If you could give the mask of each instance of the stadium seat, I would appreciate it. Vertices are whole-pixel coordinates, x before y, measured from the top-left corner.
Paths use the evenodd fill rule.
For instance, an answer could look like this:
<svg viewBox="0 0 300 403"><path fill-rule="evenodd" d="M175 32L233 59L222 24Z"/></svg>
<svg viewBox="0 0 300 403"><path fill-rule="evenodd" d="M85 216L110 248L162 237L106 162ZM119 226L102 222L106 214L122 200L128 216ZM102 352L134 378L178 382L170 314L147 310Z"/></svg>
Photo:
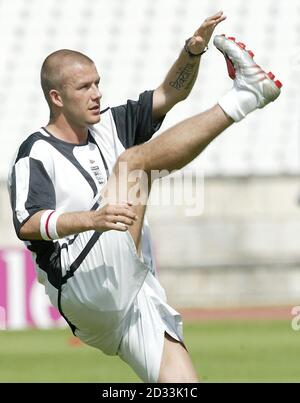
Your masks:
<svg viewBox="0 0 300 403"><path fill-rule="evenodd" d="M261 175L294 174L299 172L298 110L299 100L300 52L298 39L300 31L300 6L298 0L289 0L289 6L282 2L272 0L244 2L233 0L227 2L203 0L189 0L187 4L179 0L125 0L90 1L78 0L15 0L0 2L0 41L1 47L0 70L0 125L1 139L0 178L4 180L13 153L20 141L40 126L47 123L48 111L39 86L39 69L44 58L51 52L59 48L72 48L86 53L95 60L102 77L103 106L123 103L128 98L136 98L139 92L159 85L181 49L185 39L191 35L205 17L223 7L228 19L216 32L232 34L253 47L258 63L273 71L284 84L283 93L279 101L265 110L248 117L244 122L230 129L230 133L218 140L191 166L204 171L206 175ZM231 85L219 53L211 46L209 52L203 57L200 76L189 99L175 108L166 119L162 130L182 119L214 104Z"/></svg>

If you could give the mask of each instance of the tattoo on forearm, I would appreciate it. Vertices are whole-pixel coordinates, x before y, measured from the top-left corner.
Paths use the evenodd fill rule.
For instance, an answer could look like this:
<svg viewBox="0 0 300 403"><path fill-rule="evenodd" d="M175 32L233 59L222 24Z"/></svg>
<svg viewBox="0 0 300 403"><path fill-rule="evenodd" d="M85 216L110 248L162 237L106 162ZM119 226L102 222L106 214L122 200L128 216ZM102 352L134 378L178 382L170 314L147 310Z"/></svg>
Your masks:
<svg viewBox="0 0 300 403"><path fill-rule="evenodd" d="M195 68L195 64L189 63L187 63L183 68L179 70L177 79L174 81L170 81L169 85L176 89L176 90L180 90L184 89L188 90L193 81L195 77L194 68Z"/></svg>
<svg viewBox="0 0 300 403"><path fill-rule="evenodd" d="M185 90L189 92L189 90L190 92L192 88L197 76L197 71L195 71L192 75L190 79L185 88Z"/></svg>

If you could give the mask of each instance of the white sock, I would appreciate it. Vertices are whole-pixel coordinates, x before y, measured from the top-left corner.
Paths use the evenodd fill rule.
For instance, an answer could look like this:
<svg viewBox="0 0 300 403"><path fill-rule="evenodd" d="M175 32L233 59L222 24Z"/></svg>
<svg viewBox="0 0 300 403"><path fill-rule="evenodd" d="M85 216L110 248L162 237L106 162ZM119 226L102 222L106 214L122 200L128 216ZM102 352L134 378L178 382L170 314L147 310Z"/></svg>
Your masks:
<svg viewBox="0 0 300 403"><path fill-rule="evenodd" d="M236 122L238 122L244 118L251 112L257 108L257 99L254 93L250 91L244 90L238 89L240 88L234 86L231 90L220 99L218 103L225 113L229 116Z"/></svg>

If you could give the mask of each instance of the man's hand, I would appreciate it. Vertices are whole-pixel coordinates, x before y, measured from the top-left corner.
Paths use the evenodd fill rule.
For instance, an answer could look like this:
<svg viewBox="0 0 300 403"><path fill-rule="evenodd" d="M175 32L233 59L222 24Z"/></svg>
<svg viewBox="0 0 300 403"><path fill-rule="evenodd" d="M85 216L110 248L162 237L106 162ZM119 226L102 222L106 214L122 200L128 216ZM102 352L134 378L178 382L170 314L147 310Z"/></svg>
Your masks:
<svg viewBox="0 0 300 403"><path fill-rule="evenodd" d="M127 202L114 205L108 204L96 211L87 211L64 213L60 215L57 221L57 232L61 238L67 236L91 230L95 230L100 232L104 232L110 230L127 231L129 226L133 225L137 218L131 203ZM42 237L40 233L40 219L45 210L42 210L33 215L20 229L19 237L23 240L42 240Z"/></svg>
<svg viewBox="0 0 300 403"><path fill-rule="evenodd" d="M218 24L226 19L226 16L223 15L223 11L221 11L216 14L210 17L208 17L196 31L189 41L187 45L190 52L194 54L198 54L202 52L208 44L210 40L214 30Z"/></svg>
<svg viewBox="0 0 300 403"><path fill-rule="evenodd" d="M124 202L123 204L115 204L117 205L108 204L103 207L97 211L92 212L92 228L97 231L101 232L111 230L126 231L129 226L133 225L137 218L137 217L132 207L132 204L128 202Z"/></svg>
<svg viewBox="0 0 300 403"><path fill-rule="evenodd" d="M187 98L187 97L191 91L196 80L199 68L201 57L192 57L185 51L187 50L195 55L199 55L205 48L208 44L215 28L218 24L227 18L223 15L223 11L220 12L206 19L186 44L179 57L173 65L161 85L155 89L153 96L153 120L155 121L160 119L177 103Z"/></svg>

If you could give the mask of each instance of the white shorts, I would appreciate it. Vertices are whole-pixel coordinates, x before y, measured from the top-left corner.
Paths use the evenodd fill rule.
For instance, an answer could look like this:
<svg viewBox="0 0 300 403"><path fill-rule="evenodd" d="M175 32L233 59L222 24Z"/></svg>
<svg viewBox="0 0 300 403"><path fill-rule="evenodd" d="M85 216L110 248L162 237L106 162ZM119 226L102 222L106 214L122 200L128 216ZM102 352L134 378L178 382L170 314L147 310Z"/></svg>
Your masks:
<svg viewBox="0 0 300 403"><path fill-rule="evenodd" d="M61 257L63 276L69 271L70 267L74 268L74 261L76 268L74 274L69 277L62 286L59 307L69 323L76 328L74 334L87 344L99 349L109 355L118 355L133 368L144 382L157 382L164 343L164 332L168 333L178 341L183 341L181 316L166 303L166 297L163 289L153 273L153 268L148 266L138 257L134 242L129 232L110 231L102 233L96 240L94 231L89 231L78 235L75 240L61 251ZM54 306L56 301L52 292L47 292Z"/></svg>

